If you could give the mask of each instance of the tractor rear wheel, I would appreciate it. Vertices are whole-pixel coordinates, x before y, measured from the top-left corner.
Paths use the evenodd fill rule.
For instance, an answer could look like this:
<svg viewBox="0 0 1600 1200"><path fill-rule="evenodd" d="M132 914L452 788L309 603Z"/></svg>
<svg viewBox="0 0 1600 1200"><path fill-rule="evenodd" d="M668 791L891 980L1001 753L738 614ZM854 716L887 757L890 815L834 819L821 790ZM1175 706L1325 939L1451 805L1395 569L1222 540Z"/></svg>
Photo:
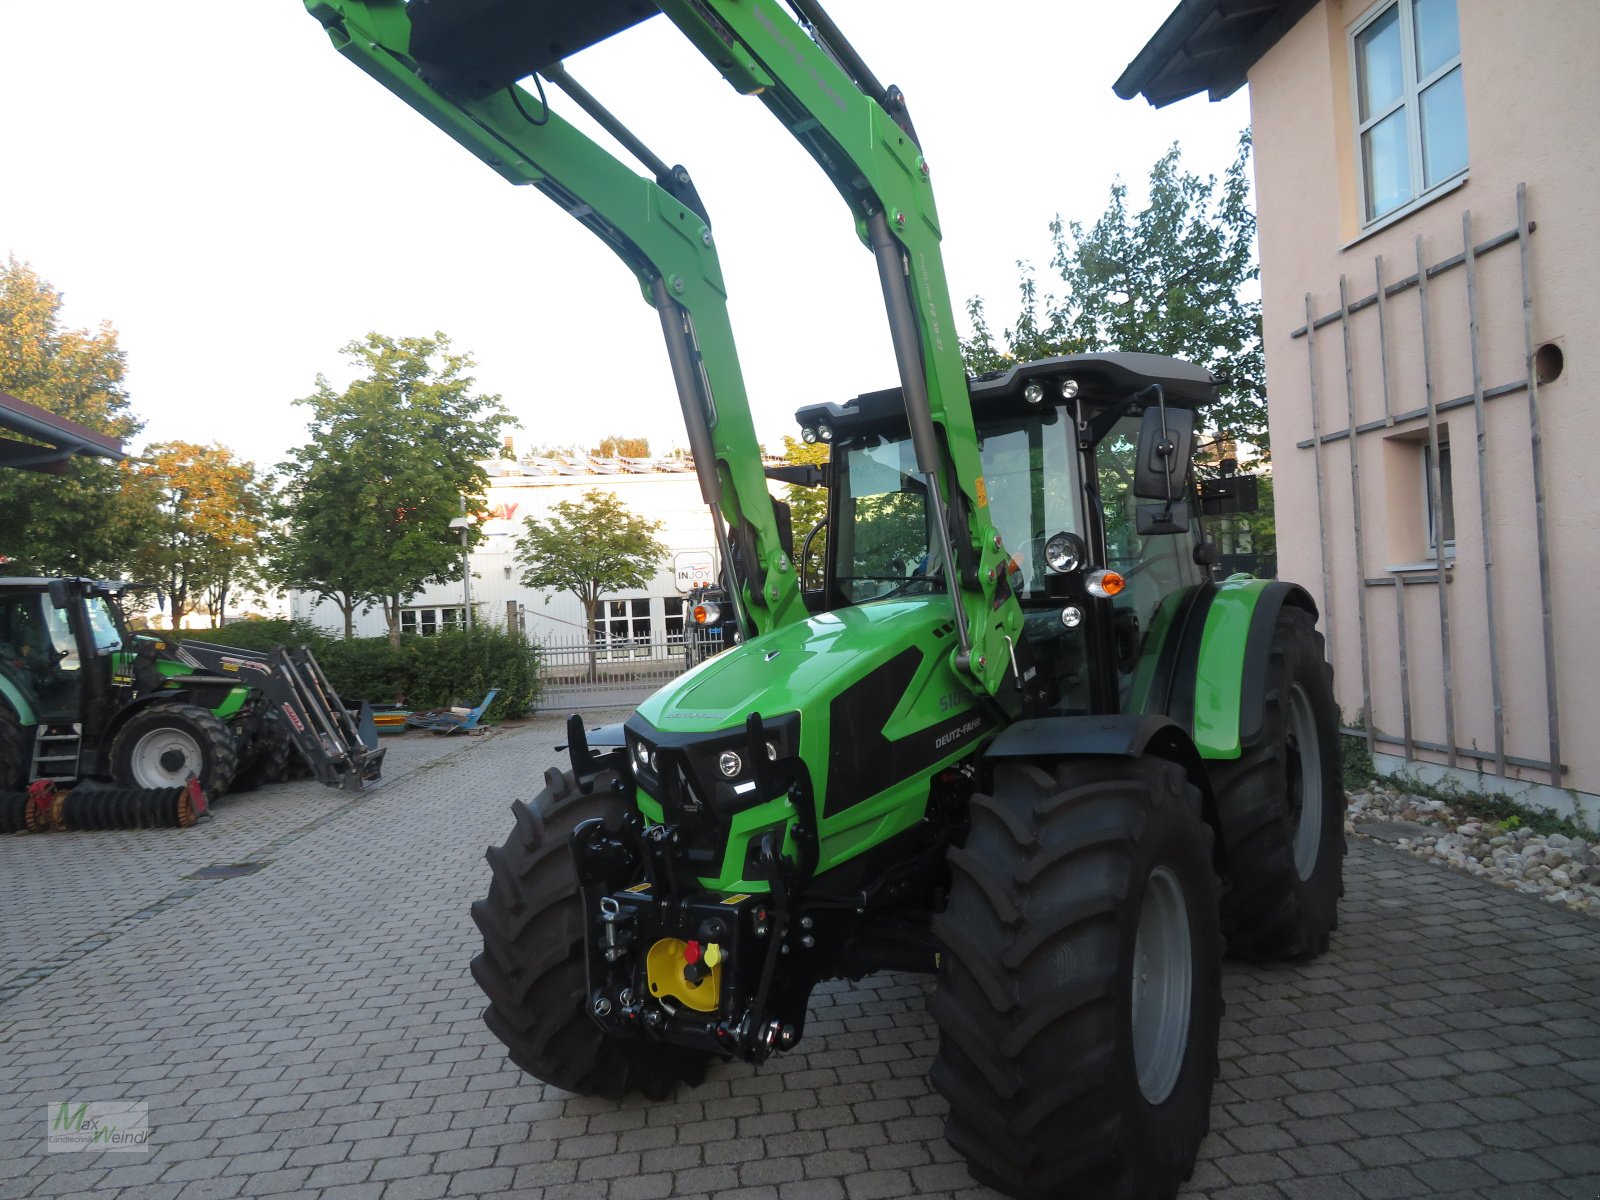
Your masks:
<svg viewBox="0 0 1600 1200"><path fill-rule="evenodd" d="M0 700L0 792L21 790L26 784L30 759L31 729L25 732L18 719L6 703Z"/></svg>
<svg viewBox="0 0 1600 1200"><path fill-rule="evenodd" d="M615 789L615 772L601 773L587 796L577 787L571 773L547 773L547 787L530 803L514 802L515 826L505 844L485 852L493 874L487 898L472 903L471 916L484 937L484 949L471 962L471 973L490 1001L483 1014L489 1030L507 1046L511 1061L535 1077L568 1092L617 1098L636 1090L653 1100L668 1097L678 1083L701 1083L709 1056L686 1048L614 1038L603 1033L589 1015L581 901L568 836L577 825L592 818L618 821L631 805Z"/></svg>
<svg viewBox="0 0 1600 1200"><path fill-rule="evenodd" d="M1189 1176L1208 1126L1221 1008L1221 949L1209 827L1201 820L1199 795L1179 766L1154 758L1077 760L1050 774L1031 764L999 767L992 794L973 797L971 835L950 857L953 878L948 905L933 926L943 946L932 1010L941 1035L931 1080L951 1105L945 1133L978 1180L1017 1197L1166 1198Z"/></svg>
<svg viewBox="0 0 1600 1200"><path fill-rule="evenodd" d="M158 789L181 786L194 774L209 801L225 795L237 770L237 747L231 730L209 710L188 704L158 704L143 708L130 715L113 740L111 752L111 777L122 788Z"/></svg>
<svg viewBox="0 0 1600 1200"><path fill-rule="evenodd" d="M1309 612L1286 606L1280 613L1272 636L1261 730L1235 761L1220 763L1212 777L1226 856L1228 888L1221 902L1222 925L1230 953L1255 961L1306 961L1326 951L1343 890L1344 802L1337 710L1332 691L1332 670L1324 659L1323 641Z"/></svg>

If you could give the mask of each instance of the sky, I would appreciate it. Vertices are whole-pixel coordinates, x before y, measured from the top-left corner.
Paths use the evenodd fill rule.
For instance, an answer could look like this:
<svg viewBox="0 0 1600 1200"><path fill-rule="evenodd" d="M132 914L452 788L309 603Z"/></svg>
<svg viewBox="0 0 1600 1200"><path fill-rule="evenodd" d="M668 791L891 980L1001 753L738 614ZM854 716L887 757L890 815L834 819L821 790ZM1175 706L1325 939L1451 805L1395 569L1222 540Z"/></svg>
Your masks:
<svg viewBox="0 0 1600 1200"><path fill-rule="evenodd" d="M319 372L339 388L351 377L339 349L372 329L398 337L443 331L475 358L478 389L498 395L520 422L518 445L593 445L608 433L647 437L657 453L685 443L658 322L622 263L541 194L508 184L334 51L299 0L230 0L200 5L109 0L0 0L0 113L0 245L65 293L64 322L77 328L111 321L129 361L128 389L146 428L134 445L174 439L221 443L266 468L304 440L305 413L292 402L313 392ZM1244 92L1216 105L1199 96L1162 110L1115 98L1110 85L1174 6L1175 0L992 0L981 6L949 0L832 0L827 9L881 80L901 86L931 164L953 304L984 297L996 331L1015 315L1019 259L1034 262L1046 279L1053 216L1093 222L1117 175L1137 187L1165 148L1179 141L1189 170L1221 174L1249 117ZM717 234L733 323L759 435L775 449L799 406L897 382L875 270L836 191L757 100L738 96L662 17L569 60L568 70L666 160L689 167ZM551 89L555 111L576 120L572 105Z"/></svg>

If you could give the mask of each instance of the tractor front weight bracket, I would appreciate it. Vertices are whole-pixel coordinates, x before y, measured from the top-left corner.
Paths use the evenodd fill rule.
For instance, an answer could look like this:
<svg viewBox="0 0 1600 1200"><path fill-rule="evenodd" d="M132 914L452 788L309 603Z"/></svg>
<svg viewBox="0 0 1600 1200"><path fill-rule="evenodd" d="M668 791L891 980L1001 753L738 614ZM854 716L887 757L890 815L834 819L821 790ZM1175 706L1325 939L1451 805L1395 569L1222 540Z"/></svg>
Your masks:
<svg viewBox="0 0 1600 1200"><path fill-rule="evenodd" d="M800 943L790 946L783 883L776 881L772 896L680 889L674 886L670 864L673 830L661 824L646 829L634 813L614 827L594 818L574 828L569 844L577 872L583 916L589 1015L607 1035L672 1043L756 1064L798 1042L810 989L775 986L775 977Z"/></svg>

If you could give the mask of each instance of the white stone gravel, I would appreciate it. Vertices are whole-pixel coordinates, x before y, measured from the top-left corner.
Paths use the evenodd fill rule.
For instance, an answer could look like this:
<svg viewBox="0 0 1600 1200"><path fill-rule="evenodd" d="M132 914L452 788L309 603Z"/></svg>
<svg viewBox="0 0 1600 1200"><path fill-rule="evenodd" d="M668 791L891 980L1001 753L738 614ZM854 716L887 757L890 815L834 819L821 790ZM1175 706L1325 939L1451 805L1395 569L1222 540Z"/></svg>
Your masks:
<svg viewBox="0 0 1600 1200"><path fill-rule="evenodd" d="M1438 862L1573 911L1600 918L1600 835L1587 838L1540 834L1524 827L1505 828L1490 820L1458 816L1446 801L1431 799L1405 791L1402 786L1380 780L1365 789L1347 793L1346 832L1388 842L1416 856Z"/></svg>

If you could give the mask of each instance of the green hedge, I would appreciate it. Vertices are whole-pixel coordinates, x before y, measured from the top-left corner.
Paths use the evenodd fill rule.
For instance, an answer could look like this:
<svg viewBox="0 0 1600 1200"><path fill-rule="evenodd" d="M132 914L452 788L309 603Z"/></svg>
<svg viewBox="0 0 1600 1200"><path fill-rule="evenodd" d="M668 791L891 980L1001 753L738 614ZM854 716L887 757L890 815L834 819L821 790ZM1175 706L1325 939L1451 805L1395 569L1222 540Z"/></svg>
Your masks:
<svg viewBox="0 0 1600 1200"><path fill-rule="evenodd" d="M376 704L402 704L414 710L477 704L492 687L500 689L486 716L490 721L526 715L538 696L539 648L521 636L495 627L443 631L433 636L403 635L398 651L391 648L387 637L342 640L304 622L265 620L235 623L221 629L187 632L192 639L245 649L266 650L278 645L309 645L341 697L349 703L364 699Z"/></svg>

